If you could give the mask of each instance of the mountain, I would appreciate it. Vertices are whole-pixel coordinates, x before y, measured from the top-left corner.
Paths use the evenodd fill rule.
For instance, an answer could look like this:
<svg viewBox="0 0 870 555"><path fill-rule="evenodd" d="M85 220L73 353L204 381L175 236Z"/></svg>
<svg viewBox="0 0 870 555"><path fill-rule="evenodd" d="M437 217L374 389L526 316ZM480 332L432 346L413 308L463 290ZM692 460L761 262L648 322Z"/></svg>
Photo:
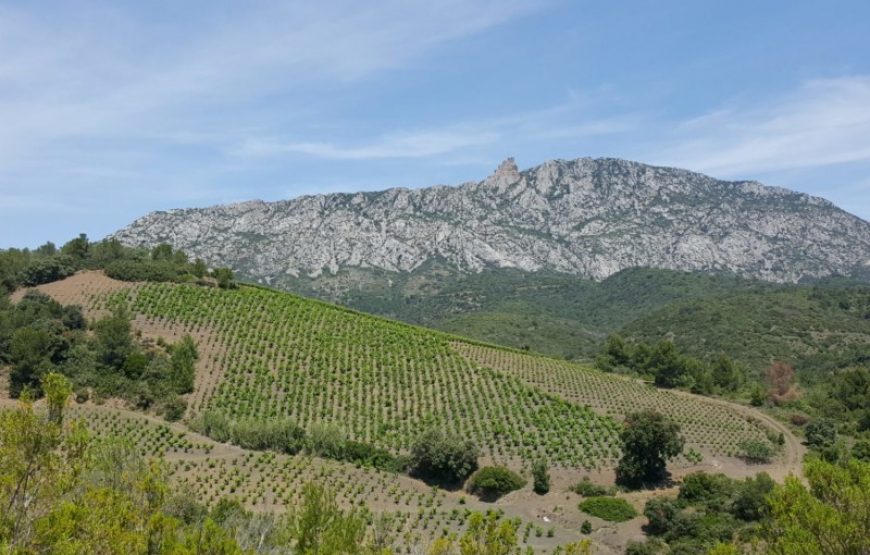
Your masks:
<svg viewBox="0 0 870 555"><path fill-rule="evenodd" d="M415 189L395 188L380 192L317 195L276 202L252 201L216 207L151 213L116 233L114 237L131 246L152 246L165 241L211 263L229 264L247 278L281 286L295 278L335 277L341 270L411 274L433 264L452 272L475 272L493 268L556 272L601 280L625 268L638 267L729 272L776 282L785 282L865 271L870 263L870 223L843 211L826 200L754 182L726 182L685 170L652 166L623 160L583 158L571 161L553 160L520 173L513 159L505 160L492 175L480 182ZM345 289L366 278L356 276L330 286Z"/></svg>

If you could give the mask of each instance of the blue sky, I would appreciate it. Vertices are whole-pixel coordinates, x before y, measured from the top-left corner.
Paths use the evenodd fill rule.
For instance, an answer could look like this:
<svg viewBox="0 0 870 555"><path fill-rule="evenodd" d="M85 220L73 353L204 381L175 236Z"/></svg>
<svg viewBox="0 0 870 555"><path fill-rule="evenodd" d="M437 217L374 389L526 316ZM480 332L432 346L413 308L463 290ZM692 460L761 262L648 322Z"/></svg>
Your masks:
<svg viewBox="0 0 870 555"><path fill-rule="evenodd" d="M277 200L312 193L453 184L485 178L503 158L514 156L522 169L555 157L610 156L684 167L728 179L755 179L821 196L868 220L870 213L870 1L683 1L587 2L564 0L237 2L222 1L76 2L0 2L0 246L35 246L47 240L61 242L82 231L98 239L151 210L210 205L254 198Z"/></svg>

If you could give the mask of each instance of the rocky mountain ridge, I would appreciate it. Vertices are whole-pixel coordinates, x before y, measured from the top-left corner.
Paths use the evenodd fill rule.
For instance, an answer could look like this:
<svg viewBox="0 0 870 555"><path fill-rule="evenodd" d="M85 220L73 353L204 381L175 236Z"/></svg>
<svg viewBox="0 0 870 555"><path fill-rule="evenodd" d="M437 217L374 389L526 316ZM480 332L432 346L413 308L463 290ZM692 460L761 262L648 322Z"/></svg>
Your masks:
<svg viewBox="0 0 870 555"><path fill-rule="evenodd" d="M251 201L229 205L151 213L113 235L127 245L150 246L166 242L212 264L230 265L245 277L271 283L288 276L314 278L348 269L410 273L434 261L453 271L474 272L489 268L512 268L531 272L543 270L601 279L628 267L648 267L680 270L723 271L779 282L866 272L870 264L870 224L823 199L750 181L727 182L685 170L653 166L623 160L582 158L574 160L553 160L521 172L512 158L504 161L492 175L479 182L414 189L396 188L378 192L343 193L306 196L278 202Z"/></svg>

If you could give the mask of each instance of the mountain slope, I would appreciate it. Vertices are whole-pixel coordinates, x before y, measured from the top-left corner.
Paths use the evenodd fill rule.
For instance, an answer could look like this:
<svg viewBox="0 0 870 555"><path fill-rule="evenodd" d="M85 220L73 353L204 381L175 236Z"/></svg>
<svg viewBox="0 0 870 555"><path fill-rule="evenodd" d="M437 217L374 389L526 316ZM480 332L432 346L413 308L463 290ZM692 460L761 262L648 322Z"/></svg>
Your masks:
<svg viewBox="0 0 870 555"><path fill-rule="evenodd" d="M865 272L870 260L870 224L818 198L752 182L727 182L684 170L651 166L622 160L582 158L570 161L554 160L520 173L512 159L505 161L493 175L480 182L411 190L402 188L373 193L315 195L275 202L250 201L238 204L148 214L114 235L129 246L153 246L165 241L213 264L227 264L247 278L289 288L295 278L324 280L315 288L345 291L363 282L418 271L433 263L449 273L511 268L527 271L549 271L600 279L630 267L733 272L740 275L781 282ZM343 270L350 271L345 279L331 279Z"/></svg>

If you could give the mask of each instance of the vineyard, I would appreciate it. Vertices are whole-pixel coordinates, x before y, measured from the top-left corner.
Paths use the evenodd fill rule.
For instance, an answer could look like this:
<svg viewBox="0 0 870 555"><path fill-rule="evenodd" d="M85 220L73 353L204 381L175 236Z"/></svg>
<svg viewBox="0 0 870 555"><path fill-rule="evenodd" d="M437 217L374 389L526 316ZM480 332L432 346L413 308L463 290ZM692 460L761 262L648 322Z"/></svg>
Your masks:
<svg viewBox="0 0 870 555"><path fill-rule="evenodd" d="M511 351L453 341L453 348L481 366L495 369L517 377L529 384L573 403L590 407L601 413L617 418L636 410L652 409L670 417L679 424L689 446L700 452L715 455L736 456L742 442L750 439L767 441L767 429L758 421L751 417L742 415L727 407L698 397L690 397L671 391L659 389L633 379L604 373L576 364L544 357L527 355Z"/></svg>
<svg viewBox="0 0 870 555"><path fill-rule="evenodd" d="M550 553L553 546L578 540L579 535L566 523L544 527L524 518L507 514L501 509L491 509L479 501L460 492L447 492L402 475L311 456L290 456L269 452L257 452L218 443L188 431L181 424L165 424L154 418L111 407L72 404L68 409L68 419L83 421L94 438L118 438L147 458L165 460L164 469L180 495L190 495L211 508L219 499L228 497L240 501L244 506L259 511L283 512L296 506L306 483L325 483L342 506L359 508L366 514L372 528L390 544L408 547L427 545L438 537L460 534L465 530L472 511L496 511L500 518L511 518L520 532L521 545L537 553Z"/></svg>
<svg viewBox="0 0 870 555"><path fill-rule="evenodd" d="M337 425L352 439L399 452L406 451L415 437L432 425L445 428L476 441L488 458L522 468L542 456L556 467L611 468L619 456L618 433L620 416L637 409L652 408L673 417L683 428L689 447L699 454L736 455L739 444L748 439L766 439L764 426L728 408L557 360L462 342L451 336L369 316L271 290L249 287L229 291L173 284L146 284L104 296L98 303L104 309L121 304L145 321L142 326L183 329L210 342L201 366L188 417L210 409L235 417L272 418L286 415L306 429L320 423Z"/></svg>
<svg viewBox="0 0 870 555"><path fill-rule="evenodd" d="M263 288L246 286L232 290L168 283L121 284L92 271L52 285L49 293L83 305L89 317L100 317L119 307L127 310L142 343L176 342L189 333L199 348L194 391L187 396L186 423L168 423L154 416L116 408L114 399L105 405L89 403L70 406L70 418L83 419L96 437L121 437L145 457L164 461L165 471L178 492L210 506L228 496L257 511L283 512L295 506L306 483L326 484L342 506L365 510L370 526L394 545L417 546L465 530L471 511L495 510L518 525L522 545L537 553L550 553L559 545L580 539L579 524L588 519L611 535L618 526L577 510L581 495L567 487L582 475L611 472L621 454L618 440L622 417L633 411L652 408L676 420L687 440L687 453L678 463L689 467L703 457L736 455L740 444L749 439L769 441L768 428L738 408L703 398L654 388L648 384L564 361L486 345ZM536 496L526 487L491 505L465 492L434 488L403 474L307 455L250 450L217 441L190 430L191 422L208 411L236 420L270 422L287 417L308 432L328 425L339 429L346 438L405 455L418 435L435 426L475 441L483 453L481 464L502 464L518 471L528 480L533 463L544 460L553 472L554 488L549 495Z"/></svg>
<svg viewBox="0 0 870 555"><path fill-rule="evenodd" d="M515 377L493 369L480 367L451 348L448 336L355 313L282 293L247 287L233 291L164 284L149 284L111 296L107 303L127 305L131 312L199 333L206 329L223 343L221 352L194 397L191 414L213 409L235 417L270 418L287 415L306 429L317 423L338 424L350 438L397 451L407 450L415 437L431 426L443 427L475 440L487 456L500 461L530 461L543 455L555 465L594 467L610 463L619 456L617 423L586 408L545 393Z"/></svg>

